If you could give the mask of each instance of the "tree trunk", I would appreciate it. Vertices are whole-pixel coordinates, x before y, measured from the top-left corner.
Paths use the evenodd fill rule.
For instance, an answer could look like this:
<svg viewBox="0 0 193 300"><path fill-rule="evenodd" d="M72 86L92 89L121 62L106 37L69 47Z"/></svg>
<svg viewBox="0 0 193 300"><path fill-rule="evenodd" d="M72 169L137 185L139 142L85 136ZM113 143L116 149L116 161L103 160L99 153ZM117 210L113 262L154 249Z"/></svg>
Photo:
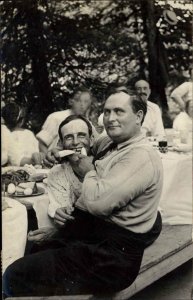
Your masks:
<svg viewBox="0 0 193 300"><path fill-rule="evenodd" d="M45 51L47 47L45 40L43 36L43 27L41 13L38 9L36 0L35 5L26 11L27 29L28 37L27 35L28 41L28 47L29 55L31 59L32 63L32 75L35 89L36 99L33 100L38 103L33 103L38 106L38 111L41 115L43 121L47 115L54 111L54 108L52 100L52 93L49 80L49 74L47 68L46 59L46 55Z"/></svg>
<svg viewBox="0 0 193 300"><path fill-rule="evenodd" d="M167 104L167 100L165 92L165 88L167 83L167 68L166 64L167 64L164 54L165 51L163 43L160 36L159 31L156 26L155 11L154 0L143 0L141 3L143 20L144 22L144 28L145 34L147 38L148 50L148 54L149 76L149 82L152 90L151 97L154 102L158 102L161 106L163 110L167 110L168 106Z"/></svg>

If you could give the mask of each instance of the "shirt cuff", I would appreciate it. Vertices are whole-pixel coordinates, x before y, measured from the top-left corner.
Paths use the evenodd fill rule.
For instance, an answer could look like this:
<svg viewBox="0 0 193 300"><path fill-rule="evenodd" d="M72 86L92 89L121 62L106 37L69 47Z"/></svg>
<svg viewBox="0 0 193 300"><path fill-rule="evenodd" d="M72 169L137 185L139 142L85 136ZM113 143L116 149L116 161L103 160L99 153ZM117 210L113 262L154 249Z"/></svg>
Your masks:
<svg viewBox="0 0 193 300"><path fill-rule="evenodd" d="M49 205L48 208L48 215L52 218L54 218L56 211L60 206L61 205Z"/></svg>

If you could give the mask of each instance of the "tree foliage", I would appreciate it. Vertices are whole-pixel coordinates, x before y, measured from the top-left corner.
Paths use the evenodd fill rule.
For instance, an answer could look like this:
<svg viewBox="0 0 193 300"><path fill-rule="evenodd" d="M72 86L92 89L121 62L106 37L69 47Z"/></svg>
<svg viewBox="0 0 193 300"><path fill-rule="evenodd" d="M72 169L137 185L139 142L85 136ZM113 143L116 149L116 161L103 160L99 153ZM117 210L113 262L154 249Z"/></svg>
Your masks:
<svg viewBox="0 0 193 300"><path fill-rule="evenodd" d="M8 102L13 100L26 107L28 115L27 126L32 128L37 132L48 114L54 111L66 108L68 104L68 99L74 89L80 85L85 85L91 88L96 98L93 109L94 113L99 113L105 98L105 90L108 84L114 81L121 81L132 87L137 77L149 77L150 70L148 52L148 33L144 20L147 13L144 3L154 2L155 10L155 25L162 47L157 50L164 53L163 62L167 67L164 74L157 81L164 80L164 86L168 81L168 74L171 68L181 71L188 68L192 59L191 32L191 11L187 5L191 1L182 1L181 6L174 7L175 3L180 4L180 0L176 1L168 1L167 6L161 1L146 0L142 1L120 0L77 0L73 1L69 0L19 0L17 1L0 1L1 13L2 45L1 49L2 57L2 100ZM164 21L163 14L164 9L174 9L179 22L174 26Z"/></svg>

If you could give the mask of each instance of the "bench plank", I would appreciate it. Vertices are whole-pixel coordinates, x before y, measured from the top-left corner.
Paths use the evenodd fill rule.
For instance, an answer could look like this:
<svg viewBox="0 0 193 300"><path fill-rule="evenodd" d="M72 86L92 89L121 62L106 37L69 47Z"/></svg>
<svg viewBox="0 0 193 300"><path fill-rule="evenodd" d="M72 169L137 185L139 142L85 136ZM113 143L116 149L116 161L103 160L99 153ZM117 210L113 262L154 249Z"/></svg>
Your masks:
<svg viewBox="0 0 193 300"><path fill-rule="evenodd" d="M192 225L164 225L161 233L158 239L154 243L154 244L147 248L145 251L141 267L139 274L137 278L133 284L127 288L109 297L99 297L92 295L49 296L41 297L19 297L7 298L7 300L92 300L96 299L105 300L105 299L112 300L125 300L149 285L163 276L167 274L187 261L193 257L192 229Z"/></svg>

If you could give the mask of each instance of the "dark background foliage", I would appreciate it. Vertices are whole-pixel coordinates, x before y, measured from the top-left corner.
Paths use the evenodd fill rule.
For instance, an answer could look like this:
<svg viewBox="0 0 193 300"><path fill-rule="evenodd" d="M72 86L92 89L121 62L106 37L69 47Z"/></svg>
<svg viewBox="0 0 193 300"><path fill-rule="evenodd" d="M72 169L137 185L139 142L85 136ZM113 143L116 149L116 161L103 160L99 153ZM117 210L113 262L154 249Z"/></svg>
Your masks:
<svg viewBox="0 0 193 300"><path fill-rule="evenodd" d="M173 87L183 80L183 71L188 69L192 60L192 34L190 0L185 1L131 0L60 0L25 0L10 1L0 1L1 17L1 77L2 83L1 98L5 103L14 101L26 108L27 113L26 126L38 132L48 113L68 108L68 99L76 87L80 85L85 85L90 88L96 97L91 112L91 117L95 123L105 101L105 91L108 84L117 81L122 82L132 88L136 79L143 77L150 81L152 89L152 100L161 106L166 117L168 107L165 89L172 81ZM170 25L164 18L163 13L166 9L174 11L178 21L176 25ZM167 126L167 117L165 121Z"/></svg>

